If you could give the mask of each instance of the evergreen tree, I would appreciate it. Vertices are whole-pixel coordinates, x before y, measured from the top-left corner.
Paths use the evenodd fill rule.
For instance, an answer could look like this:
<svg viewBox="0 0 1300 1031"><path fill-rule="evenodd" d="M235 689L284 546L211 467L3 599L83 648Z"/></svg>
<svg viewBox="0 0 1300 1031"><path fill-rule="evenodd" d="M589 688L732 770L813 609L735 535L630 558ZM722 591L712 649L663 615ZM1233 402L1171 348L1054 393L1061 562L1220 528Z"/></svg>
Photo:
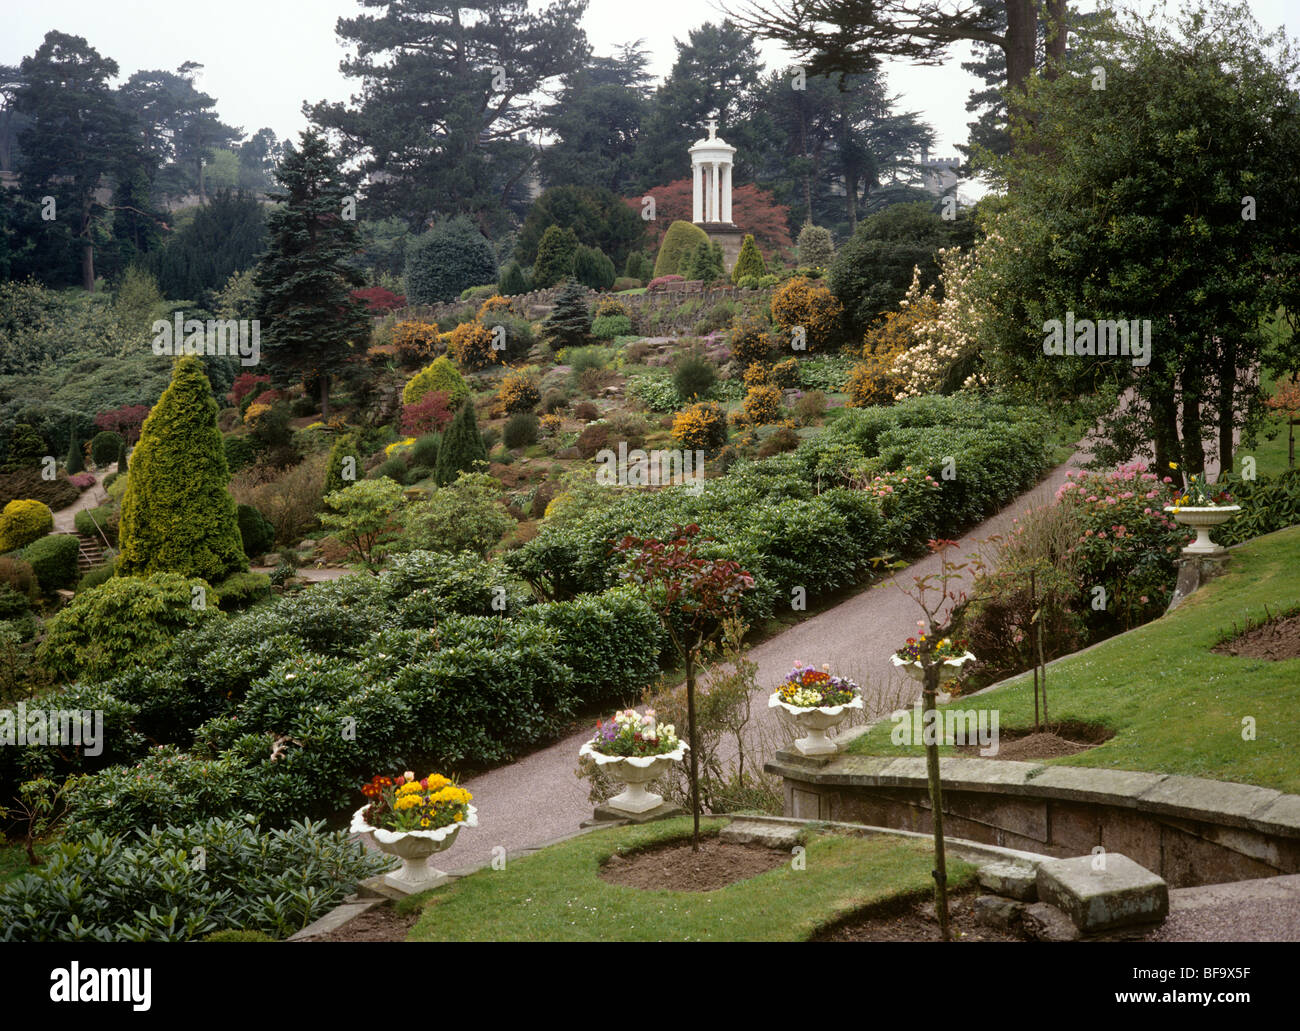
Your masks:
<svg viewBox="0 0 1300 1031"><path fill-rule="evenodd" d="M600 249L583 246L579 246L575 255L573 267L574 277L582 284L596 290L605 290L613 286L616 275L614 264Z"/></svg>
<svg viewBox="0 0 1300 1031"><path fill-rule="evenodd" d="M338 438L328 455L326 480L323 493L327 495L336 491L345 489L362 478L364 457L357 434L349 433Z"/></svg>
<svg viewBox="0 0 1300 1031"><path fill-rule="evenodd" d="M461 405L452 421L444 433L439 447L435 473L436 482L441 486L453 483L461 471L474 472L477 462L487 463L487 451L478 427L473 404L466 403Z"/></svg>
<svg viewBox="0 0 1300 1031"><path fill-rule="evenodd" d="M706 239L697 243L691 251L682 268L682 275L688 280L700 280L706 283L710 283L724 275L724 258L720 245Z"/></svg>
<svg viewBox="0 0 1300 1031"><path fill-rule="evenodd" d="M71 429L71 437L69 449L66 461L66 472L71 475L84 471L85 465L75 425Z"/></svg>
<svg viewBox="0 0 1300 1031"><path fill-rule="evenodd" d="M544 323L548 339L553 348L580 346L588 341L591 329L591 315L587 300L587 290L574 280L569 280L556 298L554 308Z"/></svg>
<svg viewBox="0 0 1300 1031"><path fill-rule="evenodd" d="M197 356L186 356L176 361L171 382L144 423L122 505L119 532L120 552L117 565L119 575L146 575L165 571L200 577L213 585L246 568L234 500L227 491L229 473L210 384Z"/></svg>
<svg viewBox="0 0 1300 1031"><path fill-rule="evenodd" d="M128 456L129 446L125 438L122 437L117 460L118 472L124 475L129 471L128 466Z"/></svg>
<svg viewBox="0 0 1300 1031"><path fill-rule="evenodd" d="M151 268L165 297L205 300L225 286L232 276L252 267L266 247L266 217L263 205L252 195L222 190L196 212L192 220L173 235L164 247L153 253Z"/></svg>
<svg viewBox="0 0 1300 1031"><path fill-rule="evenodd" d="M271 196L282 203L268 216L269 246L253 277L261 295L261 309L266 325L262 344L272 365L282 376L290 369L304 381L314 377L320 383L321 419L329 419L329 388L332 376L340 371L351 353L351 342L363 340L369 323L364 307L349 292L364 285L364 277L349 260L361 248L355 222L342 218L344 199L350 195L336 158L330 153L325 138L315 131L304 131L297 149L290 148L276 176L284 191Z"/></svg>
<svg viewBox="0 0 1300 1031"><path fill-rule="evenodd" d="M511 261L506 267L498 285L498 292L503 296L507 297L527 293L529 288L522 269L517 261Z"/></svg>
<svg viewBox="0 0 1300 1031"><path fill-rule="evenodd" d="M767 269L765 263L752 234L746 234L743 240L741 249L731 275L733 283L738 283L742 277L749 276L761 277L767 274Z"/></svg>
<svg viewBox="0 0 1300 1031"><path fill-rule="evenodd" d="M442 221L413 241L408 251L405 272L406 295L409 302L416 304L438 303L456 300L466 288L496 282L498 269L493 248L471 219L462 216Z"/></svg>
<svg viewBox="0 0 1300 1031"><path fill-rule="evenodd" d="M573 274L574 261L579 245L574 229L551 225L544 232L539 243L531 277L534 289L545 289L563 281Z"/></svg>
<svg viewBox="0 0 1300 1031"><path fill-rule="evenodd" d="M798 259L801 267L828 269L835 253L830 230L806 222L798 235Z"/></svg>

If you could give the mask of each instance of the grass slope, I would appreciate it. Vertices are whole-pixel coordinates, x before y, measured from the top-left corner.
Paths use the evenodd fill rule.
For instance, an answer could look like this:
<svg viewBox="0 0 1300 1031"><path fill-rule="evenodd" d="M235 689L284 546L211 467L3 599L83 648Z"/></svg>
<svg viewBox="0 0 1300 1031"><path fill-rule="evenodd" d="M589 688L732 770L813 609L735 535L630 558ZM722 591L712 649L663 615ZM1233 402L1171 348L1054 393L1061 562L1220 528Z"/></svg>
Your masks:
<svg viewBox="0 0 1300 1031"><path fill-rule="evenodd" d="M1300 750L1295 749L1293 732L1300 707L1300 659L1275 662L1213 654L1210 650L1236 624L1265 619L1265 605L1272 614L1300 604L1300 526L1255 539L1234 551L1227 573L1199 590L1173 613L1051 666L1048 672L1049 711L1053 720L1078 720L1108 725L1116 735L1100 747L1048 763L1158 772L1241 782L1300 794ZM1000 730L1033 726L1032 675L1023 675L1010 683L978 698L955 701L952 707L999 709ZM848 746L856 754L922 754L923 748L894 746L890 740L891 723L885 722ZM1256 740L1243 740L1243 719L1254 718Z"/></svg>
<svg viewBox="0 0 1300 1031"><path fill-rule="evenodd" d="M591 941L804 940L826 925L867 905L897 896L925 894L931 889L932 854L926 843L908 839L814 835L807 844L803 871L788 865L712 892L649 891L607 883L598 877L599 866L616 851L628 852L689 835L690 820L681 818L639 827L593 832L508 863L502 871L484 870L442 889L399 903L401 910L425 908L408 941ZM948 867L950 884L964 884L974 876L975 867L950 857ZM701 826L716 834L722 822L705 820Z"/></svg>

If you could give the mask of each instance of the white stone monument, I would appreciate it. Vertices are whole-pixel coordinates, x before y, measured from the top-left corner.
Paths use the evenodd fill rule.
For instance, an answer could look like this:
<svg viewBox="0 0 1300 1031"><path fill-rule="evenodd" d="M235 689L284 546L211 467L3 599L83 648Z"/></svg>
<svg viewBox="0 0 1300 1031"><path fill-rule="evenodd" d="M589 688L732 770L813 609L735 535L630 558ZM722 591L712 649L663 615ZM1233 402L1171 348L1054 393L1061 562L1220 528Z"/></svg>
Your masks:
<svg viewBox="0 0 1300 1031"><path fill-rule="evenodd" d="M722 246L727 271L734 267L743 239L743 232L732 222L732 176L735 148L716 135L717 121L711 118L707 123L709 135L697 141L689 150L692 162L693 184L693 206L692 221L706 231L711 240Z"/></svg>

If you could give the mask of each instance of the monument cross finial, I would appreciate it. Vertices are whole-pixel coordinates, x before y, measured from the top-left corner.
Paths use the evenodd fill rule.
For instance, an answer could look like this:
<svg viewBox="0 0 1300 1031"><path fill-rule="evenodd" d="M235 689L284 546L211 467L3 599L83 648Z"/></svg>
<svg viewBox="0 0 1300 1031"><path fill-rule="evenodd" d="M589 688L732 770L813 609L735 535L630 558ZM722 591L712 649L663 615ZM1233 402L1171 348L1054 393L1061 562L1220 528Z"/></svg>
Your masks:
<svg viewBox="0 0 1300 1031"><path fill-rule="evenodd" d="M710 119L706 121L709 132L708 139L712 140L716 138L717 119Z"/></svg>

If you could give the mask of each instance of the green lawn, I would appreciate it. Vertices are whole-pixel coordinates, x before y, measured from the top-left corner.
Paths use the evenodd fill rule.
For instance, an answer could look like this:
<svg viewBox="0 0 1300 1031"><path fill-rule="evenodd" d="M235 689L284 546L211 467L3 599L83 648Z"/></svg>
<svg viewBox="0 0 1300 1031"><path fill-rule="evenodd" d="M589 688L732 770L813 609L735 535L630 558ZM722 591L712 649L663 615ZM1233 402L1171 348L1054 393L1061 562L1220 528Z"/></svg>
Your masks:
<svg viewBox="0 0 1300 1031"><path fill-rule="evenodd" d="M1210 649L1236 624L1265 619L1265 605L1274 614L1300 605L1300 526L1255 539L1233 552L1229 572L1200 589L1172 614L1050 666L1047 682L1052 720L1077 720L1109 726L1116 735L1102 746L1048 763L1171 773L1248 783L1300 794L1300 752L1293 740L1300 703L1300 659L1274 662L1212 654ZM1006 685L980 697L954 702L952 707L998 709L1001 730L1033 726L1032 676L1023 675ZM848 751L859 754L920 754L920 748L893 746L888 720L851 744ZM1243 718L1254 718L1256 740L1243 740Z"/></svg>
<svg viewBox="0 0 1300 1031"><path fill-rule="evenodd" d="M682 818L639 827L593 832L508 863L503 871L484 870L442 889L398 903L403 912L425 908L408 941L514 940L518 941L805 940L826 924L873 903L901 895L921 895L930 891L932 858L927 842L889 837L859 838L829 834L812 835L806 844L805 870L785 866L712 892L651 891L609 884L597 877L600 864L617 850L628 851L689 834L690 821ZM949 883L964 884L973 879L975 867L949 857ZM712 834L721 827L720 821L704 821Z"/></svg>

